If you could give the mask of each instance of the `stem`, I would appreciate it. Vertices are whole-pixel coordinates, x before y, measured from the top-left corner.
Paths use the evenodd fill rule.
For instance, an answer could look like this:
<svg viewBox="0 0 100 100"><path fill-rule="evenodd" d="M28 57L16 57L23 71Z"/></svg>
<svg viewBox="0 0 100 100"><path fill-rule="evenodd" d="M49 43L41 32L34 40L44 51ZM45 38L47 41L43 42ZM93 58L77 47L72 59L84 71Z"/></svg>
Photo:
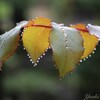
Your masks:
<svg viewBox="0 0 100 100"><path fill-rule="evenodd" d="M48 28L52 28L52 26L46 25L33 24L31 26L39 27ZM78 30L84 32L90 32L86 29L76 28Z"/></svg>
<svg viewBox="0 0 100 100"><path fill-rule="evenodd" d="M83 29L77 28L76 29L83 32L90 32L86 29Z"/></svg>
<svg viewBox="0 0 100 100"><path fill-rule="evenodd" d="M34 24L31 26L39 27L50 28L52 28L52 26L40 25Z"/></svg>

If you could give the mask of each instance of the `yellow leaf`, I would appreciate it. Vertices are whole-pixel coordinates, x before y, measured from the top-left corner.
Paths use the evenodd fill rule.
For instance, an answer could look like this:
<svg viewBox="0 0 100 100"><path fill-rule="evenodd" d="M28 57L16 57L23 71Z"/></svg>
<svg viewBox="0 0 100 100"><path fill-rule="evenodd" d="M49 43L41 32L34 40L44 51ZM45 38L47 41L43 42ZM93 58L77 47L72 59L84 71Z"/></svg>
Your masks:
<svg viewBox="0 0 100 100"><path fill-rule="evenodd" d="M78 24L70 26L77 29L80 31L80 35L81 34L84 41L84 43L83 44L85 49L82 57L80 58L82 59L86 57L91 54L98 43L98 39L95 35L91 35L87 30L85 25L83 24ZM85 33L85 31L86 31L86 32Z"/></svg>
<svg viewBox="0 0 100 100"><path fill-rule="evenodd" d="M33 21L33 25L32 22L27 23L29 24L30 23L32 24L28 26L26 25L27 26L24 31L23 34L22 38L23 42L23 44L25 48L31 57L31 58L33 61L35 65L38 59L46 50L47 49L49 48L49 37L51 29L51 20L46 18L39 17L37 18ZM47 27L44 26L49 26Z"/></svg>

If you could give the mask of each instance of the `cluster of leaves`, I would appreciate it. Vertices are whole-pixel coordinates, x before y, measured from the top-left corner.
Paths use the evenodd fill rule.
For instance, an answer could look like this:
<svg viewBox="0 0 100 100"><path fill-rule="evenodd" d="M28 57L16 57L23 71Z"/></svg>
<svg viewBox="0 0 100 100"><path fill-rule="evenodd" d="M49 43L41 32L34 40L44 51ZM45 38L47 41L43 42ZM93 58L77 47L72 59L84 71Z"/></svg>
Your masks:
<svg viewBox="0 0 100 100"><path fill-rule="evenodd" d="M28 53L28 55L35 67L39 61L43 56L48 49L52 49L53 53L53 58L57 67L59 71L60 77L63 77L66 73L70 72L74 69L75 69L77 64L89 56L91 56L90 54L95 50L96 46L97 45L100 38L100 32L99 34L100 28L99 26L97 26L89 24L88 25L80 24L72 25L69 27L65 26L62 24L58 24L54 22L51 22L51 20L47 18L39 17L33 20L25 21L20 22L16 27L5 33L0 36L0 64L2 67L2 63L8 59L9 57L13 55L15 51L18 46L20 39L20 32L22 36L22 40L24 48ZM23 32L21 33L20 29L23 29Z"/></svg>

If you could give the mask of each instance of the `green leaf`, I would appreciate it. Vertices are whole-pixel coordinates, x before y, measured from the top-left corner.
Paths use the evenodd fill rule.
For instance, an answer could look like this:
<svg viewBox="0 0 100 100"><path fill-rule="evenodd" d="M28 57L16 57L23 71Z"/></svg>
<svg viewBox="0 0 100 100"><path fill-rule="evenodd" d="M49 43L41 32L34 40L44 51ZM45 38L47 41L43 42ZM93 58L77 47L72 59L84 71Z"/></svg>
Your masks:
<svg viewBox="0 0 100 100"><path fill-rule="evenodd" d="M84 50L83 45L83 40L78 30L71 28L62 26L58 24L54 23L52 23L53 29L50 36L50 45L53 51L54 59L55 62L58 68L60 75L60 77L63 77L66 73L71 72L74 68L75 70L76 65L79 61L82 55Z"/></svg>
<svg viewBox="0 0 100 100"><path fill-rule="evenodd" d="M18 45L20 38L20 31L23 26L27 24L27 21L23 21L19 23L16 27L5 33L1 35L0 36L0 67L2 65L2 61L3 62L9 58L11 56L12 56L16 49Z"/></svg>

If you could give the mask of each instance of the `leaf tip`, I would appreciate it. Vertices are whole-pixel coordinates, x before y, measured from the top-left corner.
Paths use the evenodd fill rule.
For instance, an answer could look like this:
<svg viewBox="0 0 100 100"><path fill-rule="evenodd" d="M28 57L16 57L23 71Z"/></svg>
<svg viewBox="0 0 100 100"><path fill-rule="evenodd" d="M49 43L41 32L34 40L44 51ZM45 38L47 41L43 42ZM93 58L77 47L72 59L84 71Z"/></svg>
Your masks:
<svg viewBox="0 0 100 100"><path fill-rule="evenodd" d="M37 62L36 64L35 62L34 67L37 66Z"/></svg>

